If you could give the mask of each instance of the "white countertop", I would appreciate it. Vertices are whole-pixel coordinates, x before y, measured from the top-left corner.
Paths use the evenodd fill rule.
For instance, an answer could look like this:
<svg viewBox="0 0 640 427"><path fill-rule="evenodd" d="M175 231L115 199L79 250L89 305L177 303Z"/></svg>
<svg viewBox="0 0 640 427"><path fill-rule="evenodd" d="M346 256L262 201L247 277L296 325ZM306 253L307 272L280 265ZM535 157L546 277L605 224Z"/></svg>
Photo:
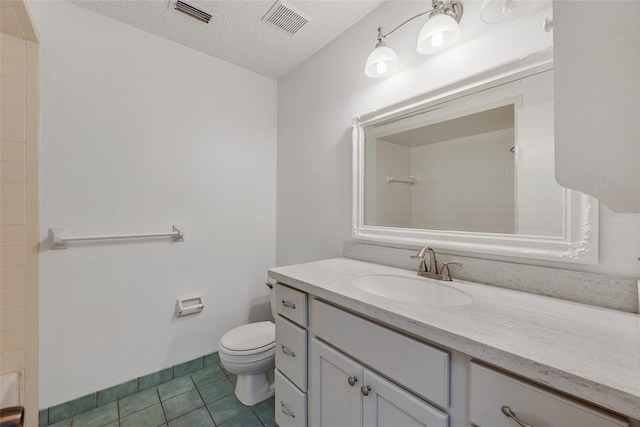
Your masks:
<svg viewBox="0 0 640 427"><path fill-rule="evenodd" d="M389 299L371 294L352 285L352 280L363 275L386 274L415 278L416 274L410 271L346 258L337 258L269 269L269 277L291 286L448 348L461 352L568 394L591 402L640 421L640 316L536 295L462 281L442 282L471 296L474 301L469 305L450 307L429 306Z"/></svg>

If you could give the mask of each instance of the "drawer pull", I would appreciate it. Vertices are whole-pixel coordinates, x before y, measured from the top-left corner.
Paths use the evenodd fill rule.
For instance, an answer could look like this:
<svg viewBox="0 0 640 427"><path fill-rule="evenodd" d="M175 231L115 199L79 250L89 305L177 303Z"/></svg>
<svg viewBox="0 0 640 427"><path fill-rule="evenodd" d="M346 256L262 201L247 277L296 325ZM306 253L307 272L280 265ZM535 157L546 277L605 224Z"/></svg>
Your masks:
<svg viewBox="0 0 640 427"><path fill-rule="evenodd" d="M265 283L265 284L269 289L273 289L274 285L272 283L268 282Z"/></svg>
<svg viewBox="0 0 640 427"><path fill-rule="evenodd" d="M285 402L281 401L281 410L284 414L293 418L295 418L295 413L288 408L284 403Z"/></svg>
<svg viewBox="0 0 640 427"><path fill-rule="evenodd" d="M369 386L362 386L361 388L361 392L363 396L368 396L371 389L371 387Z"/></svg>
<svg viewBox="0 0 640 427"><path fill-rule="evenodd" d="M357 377L353 376L349 376L348 379L348 384L353 387L358 381Z"/></svg>
<svg viewBox="0 0 640 427"><path fill-rule="evenodd" d="M295 309L296 307L295 303L294 303L290 301L282 299L284 300L281 301L283 306L288 308Z"/></svg>
<svg viewBox="0 0 640 427"><path fill-rule="evenodd" d="M524 427L532 427L531 425L524 422L517 418L514 412L507 406L502 406L501 410L502 410L503 414L508 417L513 419L519 426Z"/></svg>
<svg viewBox="0 0 640 427"><path fill-rule="evenodd" d="M291 350L283 344L282 343L281 348L282 352L287 355L294 357L296 356L295 352Z"/></svg>

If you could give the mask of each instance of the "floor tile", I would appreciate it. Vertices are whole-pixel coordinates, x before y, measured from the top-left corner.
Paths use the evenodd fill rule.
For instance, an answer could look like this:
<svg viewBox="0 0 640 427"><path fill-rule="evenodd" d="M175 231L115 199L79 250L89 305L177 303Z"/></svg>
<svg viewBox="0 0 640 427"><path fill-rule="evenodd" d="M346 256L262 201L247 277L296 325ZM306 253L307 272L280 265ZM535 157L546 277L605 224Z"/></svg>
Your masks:
<svg viewBox="0 0 640 427"><path fill-rule="evenodd" d="M221 424L222 426L227 427L263 427L263 425L257 417L252 411L247 411L238 416L233 418L226 422Z"/></svg>
<svg viewBox="0 0 640 427"><path fill-rule="evenodd" d="M139 390L141 391L149 388L154 387L172 380L174 376L173 375L173 367L170 367L158 372L146 375L138 378L139 386Z"/></svg>
<svg viewBox="0 0 640 427"><path fill-rule="evenodd" d="M48 427L67 427L71 426L71 418L64 420L58 422L54 424L48 425Z"/></svg>
<svg viewBox="0 0 640 427"><path fill-rule="evenodd" d="M237 375L232 374L228 373L227 376L231 382L235 385L237 381Z"/></svg>
<svg viewBox="0 0 640 427"><path fill-rule="evenodd" d="M49 422L54 423L74 416L90 410L96 407L96 393L92 393L82 397L56 406L49 408Z"/></svg>
<svg viewBox="0 0 640 427"><path fill-rule="evenodd" d="M73 417L73 427L98 427L106 425L113 421L118 419L118 409L116 401L83 413Z"/></svg>
<svg viewBox="0 0 640 427"><path fill-rule="evenodd" d="M39 412L39 427L46 426L48 422L48 409L41 409Z"/></svg>
<svg viewBox="0 0 640 427"><path fill-rule="evenodd" d="M122 399L118 402L120 411L120 417L126 417L126 416L160 402L157 389L153 388L135 394Z"/></svg>
<svg viewBox="0 0 640 427"><path fill-rule="evenodd" d="M170 421L190 412L205 405L201 398L196 388L189 391L164 401L162 403L165 412L166 418Z"/></svg>
<svg viewBox="0 0 640 427"><path fill-rule="evenodd" d="M204 366L204 357L200 357L200 358L174 366L174 377L177 378L191 373L203 368Z"/></svg>
<svg viewBox="0 0 640 427"><path fill-rule="evenodd" d="M117 419L116 421L112 421L114 422L108 424L102 427L119 427L119 423Z"/></svg>
<svg viewBox="0 0 640 427"><path fill-rule="evenodd" d="M222 370L218 365L214 365L199 370L192 373L191 377L197 387L214 381L215 380L225 376L225 374Z"/></svg>
<svg viewBox="0 0 640 427"><path fill-rule="evenodd" d="M219 425L245 412L252 410L245 406L236 398L234 394L232 394L217 400L207 405L208 408L213 417L214 421Z"/></svg>
<svg viewBox="0 0 640 427"><path fill-rule="evenodd" d="M232 383L225 377L217 380L199 387L198 388L203 399L205 403L209 403L221 398L230 394L234 392L234 387Z"/></svg>
<svg viewBox="0 0 640 427"><path fill-rule="evenodd" d="M173 380L169 382L162 384L158 386L159 395L161 400L165 400L192 389L196 387L190 377L187 375Z"/></svg>
<svg viewBox="0 0 640 427"><path fill-rule="evenodd" d="M271 427L275 425L275 396L270 398L251 407L251 408L258 417L267 427Z"/></svg>
<svg viewBox="0 0 640 427"><path fill-rule="evenodd" d="M220 360L218 351L204 356L204 365L205 367L219 364Z"/></svg>
<svg viewBox="0 0 640 427"><path fill-rule="evenodd" d="M215 425L207 409L203 407L198 409L169 422L169 427L214 427Z"/></svg>
<svg viewBox="0 0 640 427"><path fill-rule="evenodd" d="M157 404L120 419L120 427L156 427L165 424L165 418L160 404Z"/></svg>
<svg viewBox="0 0 640 427"><path fill-rule="evenodd" d="M97 401L98 407L133 394L138 391L138 378L130 381L102 390L97 393Z"/></svg>

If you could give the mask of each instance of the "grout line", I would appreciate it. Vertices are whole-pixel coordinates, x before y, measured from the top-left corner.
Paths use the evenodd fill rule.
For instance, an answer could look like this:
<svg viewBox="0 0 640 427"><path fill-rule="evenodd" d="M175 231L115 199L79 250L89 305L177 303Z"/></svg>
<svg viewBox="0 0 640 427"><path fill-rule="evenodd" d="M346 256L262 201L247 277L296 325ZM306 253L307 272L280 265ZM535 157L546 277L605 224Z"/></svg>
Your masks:
<svg viewBox="0 0 640 427"><path fill-rule="evenodd" d="M122 399L118 399L117 401L116 399L117 416L117 424L119 427L120 423L120 400Z"/></svg>
<svg viewBox="0 0 640 427"><path fill-rule="evenodd" d="M160 396L158 387L156 387L156 393L157 393L164 419L165 419L165 423L168 427L169 422L167 418L167 416L164 409L163 402Z"/></svg>

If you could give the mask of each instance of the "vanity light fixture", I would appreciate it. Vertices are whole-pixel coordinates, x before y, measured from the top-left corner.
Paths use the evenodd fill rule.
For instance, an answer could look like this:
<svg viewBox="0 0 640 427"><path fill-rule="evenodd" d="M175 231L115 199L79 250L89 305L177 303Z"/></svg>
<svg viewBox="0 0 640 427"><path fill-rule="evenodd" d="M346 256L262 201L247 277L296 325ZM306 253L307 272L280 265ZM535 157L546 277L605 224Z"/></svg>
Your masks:
<svg viewBox="0 0 640 427"><path fill-rule="evenodd" d="M386 46L385 39L410 22L429 13L429 18L420 31L417 41L417 51L421 54L428 54L435 53L452 45L460 38L459 22L463 13L462 4L454 0L446 2L439 0L432 0L432 9L416 15L408 19L386 34L382 33L382 27L378 27L377 43L374 50L368 57L365 68L365 73L368 77L375 78L385 77L396 71L399 66L399 60L397 55L390 47Z"/></svg>
<svg viewBox="0 0 640 427"><path fill-rule="evenodd" d="M513 20L525 15L530 12L538 0L484 0L480 14L483 22L491 24L501 23Z"/></svg>

